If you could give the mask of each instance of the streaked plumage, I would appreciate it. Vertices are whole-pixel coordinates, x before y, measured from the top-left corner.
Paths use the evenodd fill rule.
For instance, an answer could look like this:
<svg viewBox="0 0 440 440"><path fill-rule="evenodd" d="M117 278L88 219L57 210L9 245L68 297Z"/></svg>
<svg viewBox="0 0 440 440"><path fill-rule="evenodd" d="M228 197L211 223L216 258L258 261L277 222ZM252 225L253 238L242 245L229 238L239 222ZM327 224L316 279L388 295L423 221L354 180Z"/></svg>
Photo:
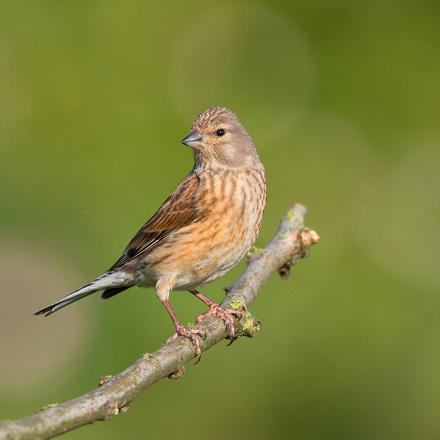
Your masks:
<svg viewBox="0 0 440 440"><path fill-rule="evenodd" d="M73 302L96 291L103 290L102 298L108 298L132 286L155 287L158 295L170 314L176 326L177 333L190 337L196 345L196 351L200 352L195 332L182 326L172 310L168 300L171 290L189 290L209 305L214 313L224 315L210 300L198 293L195 289L220 277L240 261L253 244L258 234L266 200L266 186L263 168L252 140L234 113L225 108L213 107L200 114L192 125L191 133L182 142L194 149L195 164L192 170L153 216L136 234L115 264L103 275L87 285L36 313L48 315Z"/></svg>

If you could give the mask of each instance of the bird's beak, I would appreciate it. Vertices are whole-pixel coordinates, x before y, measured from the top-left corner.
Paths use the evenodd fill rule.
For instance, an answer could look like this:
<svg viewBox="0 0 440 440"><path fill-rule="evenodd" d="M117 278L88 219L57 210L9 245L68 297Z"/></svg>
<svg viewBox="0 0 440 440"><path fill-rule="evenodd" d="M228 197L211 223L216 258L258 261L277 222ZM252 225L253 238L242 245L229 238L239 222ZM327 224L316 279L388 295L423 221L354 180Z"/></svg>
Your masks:
<svg viewBox="0 0 440 440"><path fill-rule="evenodd" d="M181 140L181 143L188 146L192 148L197 148L203 146L203 136L198 133L193 131L191 132L190 132L188 136Z"/></svg>

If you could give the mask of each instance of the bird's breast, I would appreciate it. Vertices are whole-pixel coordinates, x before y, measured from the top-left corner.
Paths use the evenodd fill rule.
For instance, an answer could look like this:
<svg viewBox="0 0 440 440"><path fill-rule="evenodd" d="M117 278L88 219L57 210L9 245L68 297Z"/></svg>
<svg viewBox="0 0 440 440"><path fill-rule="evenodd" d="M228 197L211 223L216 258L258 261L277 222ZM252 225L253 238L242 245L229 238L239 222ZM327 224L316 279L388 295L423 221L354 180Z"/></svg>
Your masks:
<svg viewBox="0 0 440 440"><path fill-rule="evenodd" d="M164 273L176 273L176 288L183 289L212 281L222 275L238 263L254 243L259 231L261 221L266 201L266 185L263 170L217 170L200 174L200 187L196 207L202 214L200 220L184 227L170 236L165 243L156 249L149 258L149 267L154 268L155 275L159 276Z"/></svg>

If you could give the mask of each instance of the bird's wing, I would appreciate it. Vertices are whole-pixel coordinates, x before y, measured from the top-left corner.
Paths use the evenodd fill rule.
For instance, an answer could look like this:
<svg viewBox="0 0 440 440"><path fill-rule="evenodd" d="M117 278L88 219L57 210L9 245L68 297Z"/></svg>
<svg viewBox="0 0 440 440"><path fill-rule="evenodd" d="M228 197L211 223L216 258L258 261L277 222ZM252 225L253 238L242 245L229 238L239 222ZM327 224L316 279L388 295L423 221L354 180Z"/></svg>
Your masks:
<svg viewBox="0 0 440 440"><path fill-rule="evenodd" d="M184 179L174 192L162 205L149 221L147 221L130 242L124 251L122 255L110 269L110 271L121 268L124 264L145 252L151 251L155 247L172 232L196 221L201 218L203 214L198 206L197 198L200 181L198 177L195 173L191 173Z"/></svg>

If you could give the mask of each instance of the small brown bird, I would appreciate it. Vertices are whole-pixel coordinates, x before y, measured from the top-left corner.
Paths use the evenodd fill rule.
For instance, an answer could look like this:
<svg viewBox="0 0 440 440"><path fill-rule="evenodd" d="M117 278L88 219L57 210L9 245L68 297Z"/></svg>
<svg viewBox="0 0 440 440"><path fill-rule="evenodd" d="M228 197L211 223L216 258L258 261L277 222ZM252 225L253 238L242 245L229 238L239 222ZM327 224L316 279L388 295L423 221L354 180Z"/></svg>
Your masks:
<svg viewBox="0 0 440 440"><path fill-rule="evenodd" d="M177 317L169 301L171 290L187 290L209 306L209 311L198 317L198 321L204 316L215 314L224 320L231 337L234 337L231 312L224 309L195 289L220 277L238 263L251 247L257 237L266 201L266 185L264 171L252 139L233 112L226 108L212 107L200 114L193 123L191 133L180 142L194 149L195 166L154 215L139 231L128 245L122 255L108 271L88 284L36 313L48 315L94 292L103 290L102 298L107 299L133 286L153 287L174 323L177 334L190 338L195 346L197 356L201 353L198 336L204 337L203 331L184 326Z"/></svg>

